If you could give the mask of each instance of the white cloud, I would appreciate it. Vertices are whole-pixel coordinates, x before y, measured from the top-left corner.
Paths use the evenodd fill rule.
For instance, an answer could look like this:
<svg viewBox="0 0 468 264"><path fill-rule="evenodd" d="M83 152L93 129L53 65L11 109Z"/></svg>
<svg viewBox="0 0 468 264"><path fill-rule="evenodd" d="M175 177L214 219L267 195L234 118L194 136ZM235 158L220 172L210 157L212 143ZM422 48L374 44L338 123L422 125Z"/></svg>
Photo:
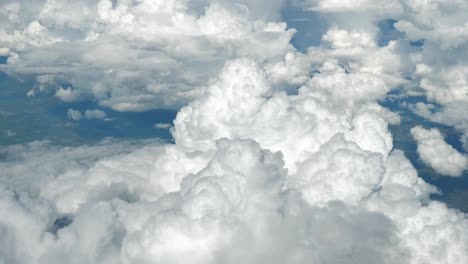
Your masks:
<svg viewBox="0 0 468 264"><path fill-rule="evenodd" d="M460 139L463 146L466 151L468 148L468 116L464 114L467 108L467 103L460 100L451 102L449 104L442 106L430 103L419 102L413 105L409 105L409 109L418 115L423 117L434 122L444 124L455 127L455 128L463 133L462 137Z"/></svg>
<svg viewBox="0 0 468 264"><path fill-rule="evenodd" d="M83 118L90 120L97 119L105 119L107 115L104 111L97 109L92 110L90 109L86 109L83 113L78 110L73 109L69 109L67 112L68 119L76 121L80 120Z"/></svg>
<svg viewBox="0 0 468 264"><path fill-rule="evenodd" d="M406 14L401 21L397 22L395 26L399 30L405 33L406 37L412 40L424 39L435 43L444 49L455 48L468 42L468 27L466 15L465 15L468 10L468 3L463 0L444 1L440 0L430 1L418 0L416 1L403 1Z"/></svg>
<svg viewBox="0 0 468 264"><path fill-rule="evenodd" d="M311 9L319 10L323 12L354 12L352 11L363 12L373 11L382 12L398 12L401 7L399 1L391 0L385 0L378 3L374 1L370 0L299 0L303 5Z"/></svg>
<svg viewBox="0 0 468 264"><path fill-rule="evenodd" d="M418 144L418 153L422 161L429 165L436 171L441 174L454 177L461 176L464 170L468 169L468 158L456 150L450 145L446 143L443 136L438 129L435 128L428 130L418 126L411 129L411 134Z"/></svg>
<svg viewBox="0 0 468 264"><path fill-rule="evenodd" d="M321 146L320 150L299 165L298 173L290 178L290 187L301 190L305 198L309 203L322 205L335 200L344 200L350 203L355 203L370 195L382 182L384 173L383 156L379 153L364 151L355 143L346 141L342 134L337 134L332 139ZM353 185L353 189L348 187Z"/></svg>
<svg viewBox="0 0 468 264"><path fill-rule="evenodd" d="M59 98L61 100L65 102L74 102L79 100L83 97L80 94L80 92L69 87L64 89L63 87L58 87L60 88L56 91L55 96ZM35 93L33 90L31 91L34 93Z"/></svg>
<svg viewBox="0 0 468 264"><path fill-rule="evenodd" d="M417 94L425 96L428 101L436 106L438 110L425 112L425 117L435 122L453 126L463 134L462 141L466 149L468 145L468 127L465 113L468 106L467 63L468 35L468 4L464 0L444 1L399 1L391 0L378 2L363 0L336 1L332 0L298 0L299 4L320 14L328 21L329 27L323 37L320 47L309 47L307 54L308 59L300 60L303 64L318 68L324 60L334 60L349 72L370 72L382 78L391 90L396 89L407 95ZM379 22L394 20L394 31L401 33L382 47L378 45L379 35L386 34L389 29L379 29Z"/></svg>
<svg viewBox="0 0 468 264"><path fill-rule="evenodd" d="M0 153L6 154L8 163L2 164L2 181L7 181L9 186L18 191L27 192L34 196L40 196L54 202L55 206L60 214L75 213L81 206L101 200L111 199L117 197L130 202L141 200L153 201L165 193L177 190L181 179L190 172L195 172L205 166L212 154L188 155L172 145L162 145L155 139L154 141L122 142L105 141L93 146L67 147L61 148L52 146L47 142L33 142L23 145L14 145L2 148ZM124 169L122 164L127 164Z"/></svg>
<svg viewBox="0 0 468 264"><path fill-rule="evenodd" d="M8 137L12 137L16 135L17 134L10 130L3 130L3 135Z"/></svg>
<svg viewBox="0 0 468 264"><path fill-rule="evenodd" d="M77 121L81 119L82 119L83 116L81 112L77 110L73 109L69 109L67 112L68 119L72 120Z"/></svg>
<svg viewBox="0 0 468 264"><path fill-rule="evenodd" d="M57 97L66 102L87 99L95 99L102 105L120 111L140 111L157 108L178 108L200 94L199 88L217 73L227 59L240 56L251 56L265 65L282 60L286 53L294 50L290 42L295 30L288 29L285 23L266 20L271 15L259 13L277 13L282 1L271 3L257 3L233 4L228 1L210 2L199 1L190 5L185 0L163 1L121 1L113 2L109 0L81 2L60 0L30 5L26 2L20 2L14 11L22 19L4 17L5 26L2 32L0 47L8 47L11 54L7 65L2 65L2 69L8 73L40 76L47 75L52 78L47 87L54 90ZM69 83L69 87L59 87L63 83ZM203 10L198 14L199 6Z"/></svg>
<svg viewBox="0 0 468 264"><path fill-rule="evenodd" d="M102 119L106 118L106 113L104 111L97 109L92 110L88 109L87 109L84 114L84 117L87 119Z"/></svg>
<svg viewBox="0 0 468 264"><path fill-rule="evenodd" d="M154 128L159 129L168 129L172 127L173 126L169 123L157 123L153 125Z"/></svg>
<svg viewBox="0 0 468 264"><path fill-rule="evenodd" d="M303 87L300 87L298 96L288 96L283 92L274 93L272 88L268 83L264 72L253 61L244 59L228 63L222 72L220 78L207 88L206 96L195 101L180 111L174 123L173 135L178 145L190 151L214 149L215 140L222 138L250 138L259 142L262 147L283 152L287 166L293 173L298 162L305 160L311 152L315 152L336 133L343 132L349 141L356 139L361 148L379 152L386 156L392 148L391 137L386 128L388 124L374 112L368 108L357 111L358 102L366 102L364 92L368 91L370 101L375 100L385 94L385 86L381 80L372 74L347 74L339 67L324 74L315 77ZM353 95L353 90L363 90L363 94ZM371 127L370 133L365 133L367 125ZM366 140L373 141L370 145Z"/></svg>

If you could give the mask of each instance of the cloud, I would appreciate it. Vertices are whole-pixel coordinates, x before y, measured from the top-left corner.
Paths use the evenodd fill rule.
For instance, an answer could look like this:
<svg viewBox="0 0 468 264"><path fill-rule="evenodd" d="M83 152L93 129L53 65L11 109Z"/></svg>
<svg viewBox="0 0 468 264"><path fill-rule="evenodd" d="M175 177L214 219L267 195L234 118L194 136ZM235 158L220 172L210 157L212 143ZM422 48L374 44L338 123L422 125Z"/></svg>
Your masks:
<svg viewBox="0 0 468 264"><path fill-rule="evenodd" d="M8 56L10 52L8 48L0 48L0 56Z"/></svg>
<svg viewBox="0 0 468 264"><path fill-rule="evenodd" d="M92 110L88 109L86 109L83 113L78 110L72 109L67 110L67 115L70 120L78 121L84 118L88 120L99 119L105 119L107 115L104 111L97 109Z"/></svg>
<svg viewBox="0 0 468 264"><path fill-rule="evenodd" d="M347 73L334 64L328 64L293 96L274 90L264 70L254 60L238 59L227 63L219 76L206 87L204 96L192 102L178 113L172 129L176 144L163 143L156 140L124 141L106 140L92 146L59 147L43 141L2 147L0 207L1 260L10 263L59 263L75 261L93 263L184 263L190 258L194 263L227 263L292 262L343 263L352 260L359 263L464 263L468 258L468 221L463 214L429 198L437 190L418 176L415 169L401 151L394 150L386 121L370 106L384 94L385 86L372 75ZM359 88L363 91L353 93L347 91ZM360 92L369 94L368 100Z"/></svg>
<svg viewBox="0 0 468 264"><path fill-rule="evenodd" d="M59 98L61 100L65 102L73 102L78 101L83 98L82 97L80 94L80 92L69 87L64 89L63 87L59 87L59 89L55 92L55 96ZM35 93L34 89L27 93L29 94L30 93L34 95Z"/></svg>
<svg viewBox="0 0 468 264"><path fill-rule="evenodd" d="M3 130L3 135L7 137L12 137L16 135L17 134L10 130Z"/></svg>
<svg viewBox="0 0 468 264"><path fill-rule="evenodd" d="M124 243L124 257L128 263L155 260L162 263L183 263L189 255L196 263L235 263L241 258L247 263L257 263L261 261L301 263L316 259L332 262L344 261L350 254L362 263L377 259L385 263L405 259L398 256L399 249L392 224L380 214L359 211L340 203L331 205L326 209L313 208L302 202L298 193L282 194L281 190L286 172L282 167L281 155L260 149L257 143L250 140L220 140L217 144L217 153L205 169L194 175L187 177L182 181L180 194L166 198L177 206L170 211L161 212L147 222L140 231L133 234ZM364 230L370 234L385 233L385 238L373 245L367 236L360 236ZM330 247L325 243L317 243L335 240L339 243ZM341 231L327 234L323 230L335 230L335 227ZM381 246L387 247L385 251L380 250ZM154 243L145 243L149 239Z"/></svg>
<svg viewBox="0 0 468 264"><path fill-rule="evenodd" d="M351 142L347 142L341 134L337 134L332 139L321 146L320 150L299 165L298 173L290 178L290 186L301 191L308 202L312 204L325 204L330 201L339 200L344 200L351 203L359 201L368 196L379 187L383 179L384 170L383 161L383 156L377 153L369 152L364 151L355 144ZM352 189L347 186L353 186Z"/></svg>
<svg viewBox="0 0 468 264"><path fill-rule="evenodd" d="M425 103L419 102L409 107L417 114L432 121L454 127L463 134L461 140L465 148L468 149L468 119L465 114L468 104L468 82L466 75L468 72L468 65L464 65L460 64L451 66L437 65L433 66L429 66L425 64L417 65L418 70L416 74L421 77L421 88L423 88L430 103Z"/></svg>
<svg viewBox="0 0 468 264"><path fill-rule="evenodd" d="M153 200L165 193L176 190L182 177L188 174L187 167L190 171L205 165L210 154L193 156L187 155L171 145L164 146L156 140L152 141L135 141L123 142L105 141L93 146L67 147L61 148L52 145L46 141L36 141L23 145L12 145L1 149L2 156L6 155L8 163L2 164L2 180L17 191L28 192L32 195L46 197L54 202L55 206L61 214L74 213L82 205L104 199L112 199L115 195L129 201L144 199ZM193 157L193 162L188 161L182 166L175 165ZM129 164L127 168L123 168L119 164Z"/></svg>
<svg viewBox="0 0 468 264"><path fill-rule="evenodd" d="M403 1L403 5L407 14L404 18L395 25L397 29L405 33L406 37L412 40L424 39L435 43L444 49L455 48L468 42L468 26L464 14L468 9L468 4L464 1L460 0L450 1L438 1ZM438 23L432 23L436 19Z"/></svg>
<svg viewBox="0 0 468 264"><path fill-rule="evenodd" d="M144 263L156 260L163 263L177 263L185 261L188 255L198 263L232 263L239 260L239 253L251 252L244 257L247 263L270 260L280 264L288 259L296 263L316 259L331 261L343 261L350 256L364 262L380 259L384 263L406 259L401 256L395 226L385 216L341 203L331 204L323 209L310 206L301 199L299 192L282 192L287 171L283 166L281 154L263 150L253 140L219 140L216 153L202 170L183 179L176 193L167 193L152 202L143 198L140 191L134 193L135 198L130 199L130 194L120 193L117 185L109 185L98 192L90 186L83 189L82 175L91 174L88 184L93 184L101 174L110 169L93 172L104 164L131 164L144 169L133 162L122 162L119 157L123 154L129 158L158 156L158 153L136 155L144 149L128 150L126 143L107 143L97 147L54 150L46 150L44 160L52 156L65 158L57 161L56 165L67 169L57 179L53 179L54 191L63 194L43 201L44 205L34 205L35 199L22 198L22 204L35 210L48 208L42 218L38 218L38 213L21 210L22 215L15 215L16 222L10 222L7 232L13 232L13 239L1 238L4 242L31 253L29 246L36 245L33 254L12 255L12 250L3 255L12 263L37 260L41 263L57 263L74 259L85 259L92 263ZM37 151L45 151L46 142L28 146L32 152L10 149L11 155L20 154L30 155L28 163L38 158ZM63 213L74 216L71 223L58 229L55 238L48 228ZM76 205L81 193L91 195L99 192L101 201L89 201ZM9 207L20 210L20 204L13 198ZM16 182L17 196L22 197L21 184ZM23 223L35 229L27 232L21 230ZM123 174L107 171L117 180ZM53 190L41 188L40 197ZM46 169L50 173L53 164L48 163L48 168L41 166L40 171ZM23 222L25 219L42 219L37 222ZM66 197L73 198L62 204L58 202ZM84 174L77 172L82 168L88 168ZM149 158L147 164L154 164L153 158ZM63 164L63 160L69 160L69 164ZM133 173L132 182L137 182ZM30 243L21 243L26 238ZM339 242L330 247L332 241ZM148 184L144 180L141 186ZM15 197L12 191L10 197Z"/></svg>
<svg viewBox="0 0 468 264"><path fill-rule="evenodd" d="M295 31L282 22L273 22L269 20L283 2L233 4L227 1L201 2L190 4L186 0L175 0L164 4L160 1L140 1L136 2L103 0L99 1L62 1L40 1L31 6L28 2L2 3L2 8L11 8L11 13L2 15L4 24L0 46L8 48L9 56L7 64L2 66L2 70L15 75L49 76L50 81L45 92L38 83L34 91L38 93L53 94L67 103L82 100L96 100L101 105L120 111L141 111L158 108L179 108L200 94L199 88L217 73L227 59L240 56L249 56L266 65L282 60L286 53L294 50L290 42Z"/></svg>
<svg viewBox="0 0 468 264"><path fill-rule="evenodd" d="M362 148L380 152L385 156L392 148L391 137L386 129L387 123L370 109L358 109L354 107L358 102L367 101L357 93L353 95L353 89L362 90L369 86L369 100L374 95L376 99L385 94L385 86L381 80L370 74L347 74L338 66L326 73L315 77L299 90L299 94L295 96L288 96L283 92L274 93L273 89L268 83L264 71L251 60L242 59L227 64L221 74L219 79L207 88L206 95L181 109L174 122L173 135L178 145L189 151L214 149L214 141L221 138L250 138L259 142L262 147L283 152L288 168L294 172L298 162L305 160L310 153L316 151L336 133L343 132L349 140L361 137L366 125L371 127L373 143L367 144L364 139L358 143ZM334 96L342 93L342 97ZM330 90L332 86L336 91Z"/></svg>
<svg viewBox="0 0 468 264"><path fill-rule="evenodd" d="M464 171L468 169L468 158L464 155L456 150L450 145L446 143L443 136L438 129L435 128L428 130L418 126L411 129L411 133L413 137L417 142L418 146L418 153L423 162L427 164L440 174L454 177L462 175Z"/></svg>
<svg viewBox="0 0 468 264"><path fill-rule="evenodd" d="M319 10L323 12L350 12L354 11L361 12L365 12L371 10L375 10L384 9L383 6L389 12L396 12L400 7L399 1L391 0L385 0L378 4L373 1L369 0L313 0L301 0L301 4L311 9L315 9Z"/></svg>
<svg viewBox="0 0 468 264"><path fill-rule="evenodd" d="M73 109L69 109L67 112L68 119L77 121L81 119L83 118L81 117L83 117L81 112L77 110Z"/></svg>
<svg viewBox="0 0 468 264"><path fill-rule="evenodd" d="M452 126L463 133L463 134L460 140L465 150L468 149L468 117L467 117L461 113L465 112L466 107L466 103L460 100L458 100L443 106L437 104L420 102L413 104L408 105L409 109L414 112L414 113L431 121L434 122L447 125Z"/></svg>
<svg viewBox="0 0 468 264"><path fill-rule="evenodd" d="M168 129L172 127L172 125L168 123L157 123L153 125L154 128L159 129Z"/></svg>
<svg viewBox="0 0 468 264"><path fill-rule="evenodd" d="M104 111L97 109L92 110L88 109L87 109L84 114L84 117L87 119L102 119L106 118L106 113Z"/></svg>
<svg viewBox="0 0 468 264"><path fill-rule="evenodd" d="M299 0L295 3L303 8L319 14L327 21L328 26L321 38L320 46L307 48L307 54L298 54L294 60L290 60L288 66L284 63L276 65L275 72L282 74L288 71L286 67L293 69L313 69L308 72L318 71L325 60L333 60L349 73L372 73L383 79L389 90L402 95L415 95L424 96L426 100L435 106L432 111L425 111L423 117L435 122L455 127L462 134L461 141L467 149L468 128L465 111L468 106L466 71L468 58L466 50L468 49L467 36L467 19L465 15L468 9L468 5L463 1L382 1L377 4L373 1L361 0L340 1L328 0ZM390 34L393 36L385 42L381 42L381 36ZM391 116L387 116L388 121L399 122ZM388 27L381 27L384 23Z"/></svg>

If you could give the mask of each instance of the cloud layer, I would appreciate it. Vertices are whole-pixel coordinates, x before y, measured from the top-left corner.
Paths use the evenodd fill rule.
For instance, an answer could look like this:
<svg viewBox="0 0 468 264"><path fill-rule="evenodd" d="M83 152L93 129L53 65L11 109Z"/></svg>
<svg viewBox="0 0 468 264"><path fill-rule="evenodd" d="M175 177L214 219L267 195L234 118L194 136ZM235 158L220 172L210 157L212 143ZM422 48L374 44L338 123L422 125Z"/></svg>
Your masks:
<svg viewBox="0 0 468 264"><path fill-rule="evenodd" d="M424 181L402 151L394 148L388 125L400 123L400 116L381 106L380 102L400 90L396 96L418 95L426 97L427 102L409 103L409 109L433 121L448 124L466 133L466 82L464 57L466 46L464 14L468 7L461 1L385 1L379 5L367 0L345 1L322 0L297 1L298 5L323 15L330 24L319 45L301 54L290 43L295 31L279 20L283 1L240 1L118 1L1 1L0 55L9 57L1 69L15 76L33 76L37 83L27 96L55 96L65 103L87 100L121 111L139 111L156 108L181 108L172 124L157 123L155 129L170 129L175 143L166 143L156 140L120 141L105 138L97 145L58 146L46 141L0 147L0 263L100 263L144 264L155 263L419 263L468 264L468 220L464 214L430 198L438 189ZM458 177L466 168L467 158L447 144L439 131L414 127L411 132L417 142L420 158L442 174ZM379 22L393 18L392 28L404 35L383 44L379 42ZM105 111L90 109L83 112L67 107L69 120L106 118Z"/></svg>
<svg viewBox="0 0 468 264"><path fill-rule="evenodd" d="M266 64L282 59L287 51L294 50L290 43L294 30L285 28L287 24L265 20L279 12L271 4L258 2L255 10L267 12L263 15L251 13L245 4L230 4L226 1L205 3L201 1L189 4L186 0L156 1L66 1L48 1L31 4L26 1L2 1L1 6L0 21L2 22L0 46L8 58L7 64L2 66L3 70L16 75L31 75L36 77L37 85L30 94L51 94L66 102L95 99L102 105L120 111L139 111L158 108L178 108L199 94L198 88L217 73L227 59L239 56L248 56ZM271 7L270 13L260 7Z"/></svg>
<svg viewBox="0 0 468 264"><path fill-rule="evenodd" d="M254 60L241 59L228 62L216 80L206 88L206 94L182 109L175 120L172 132L176 140L176 145L156 142L103 142L99 145L58 148L43 142L4 147L1 153L7 157L2 163L1 216L2 240L2 261L6 263L61 263L65 262L110 263L185 263L188 259L195 263L228 263L291 262L344 263L351 260L362 263L462 263L468 260L468 222L462 214L428 198L436 189L423 181L401 151L392 150L392 140L385 120L366 103L357 104L362 97L334 98L323 88L344 82L348 84L336 89L353 89L353 83L373 83L376 89L385 89L372 81L372 75L354 75L328 65L295 95L273 91L264 71Z"/></svg>

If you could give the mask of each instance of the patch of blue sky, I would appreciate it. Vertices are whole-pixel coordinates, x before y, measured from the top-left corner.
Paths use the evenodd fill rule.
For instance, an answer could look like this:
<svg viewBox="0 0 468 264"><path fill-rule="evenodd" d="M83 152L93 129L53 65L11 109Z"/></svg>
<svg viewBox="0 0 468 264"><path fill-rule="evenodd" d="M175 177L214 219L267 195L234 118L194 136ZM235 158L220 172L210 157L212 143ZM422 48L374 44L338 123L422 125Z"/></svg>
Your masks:
<svg viewBox="0 0 468 264"><path fill-rule="evenodd" d="M287 24L289 28L293 28L297 30L292 40L292 44L300 51L305 52L308 47L320 45L321 38L326 32L328 27L328 23L326 19L320 14L316 12L303 10L289 3L286 7L282 9L282 17Z"/></svg>
<svg viewBox="0 0 468 264"><path fill-rule="evenodd" d="M155 128L154 123L172 123L177 111L169 110L156 110L136 113L115 111L101 107L93 102L63 103L51 95L29 97L25 94L33 87L32 80L25 80L21 81L0 72L0 145L18 144L38 140L50 140L53 144L68 145L91 144L106 138L133 139L160 138L166 141L173 142L169 129ZM76 121L68 120L67 111L71 108L84 112L88 109L98 109L104 111L107 115L106 119L83 119Z"/></svg>
<svg viewBox="0 0 468 264"><path fill-rule="evenodd" d="M377 43L380 47L387 46L390 41L404 38L404 34L397 30L394 25L398 22L398 20L392 19L385 19L378 22L379 31ZM422 47L424 44L424 40L420 39L422 40L410 41L410 45L414 47Z"/></svg>
<svg viewBox="0 0 468 264"><path fill-rule="evenodd" d="M378 23L379 31L377 43L380 47L387 46L390 41L399 39L403 37L403 34L394 27L395 23L399 22L398 21L394 19L385 19L387 20L383 20Z"/></svg>

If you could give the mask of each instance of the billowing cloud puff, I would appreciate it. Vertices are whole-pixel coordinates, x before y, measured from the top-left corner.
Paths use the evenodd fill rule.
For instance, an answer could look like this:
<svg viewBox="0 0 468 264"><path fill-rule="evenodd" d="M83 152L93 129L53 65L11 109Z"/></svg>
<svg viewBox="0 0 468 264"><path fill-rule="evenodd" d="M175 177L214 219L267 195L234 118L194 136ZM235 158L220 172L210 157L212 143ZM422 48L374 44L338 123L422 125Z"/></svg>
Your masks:
<svg viewBox="0 0 468 264"><path fill-rule="evenodd" d="M124 256L128 263L144 263L154 261L160 263L184 263L188 257L197 263L234 263L241 259L247 263L257 263L267 261L271 263L281 263L285 262L300 263L317 260L331 263L345 261L349 253L362 262L378 259L385 263L396 261L405 261L405 256L400 256L401 249L398 245L394 227L389 220L380 214L356 210L341 203L333 204L325 209L311 207L303 202L297 192L286 193L282 192L286 170L282 168L281 155L260 149L258 145L250 140L222 140L217 143L217 153L207 167L198 173L187 177L182 181L180 193L167 197L166 205L172 204L177 206L169 211L162 211L149 220L143 228L124 241ZM361 237L357 234L365 230L370 234L385 233L385 238L376 242L379 246L373 246L369 237ZM331 247L321 242L332 241L339 237L339 242ZM340 230L328 234L322 230ZM385 251L379 250L381 246L387 247Z"/></svg>
<svg viewBox="0 0 468 264"><path fill-rule="evenodd" d="M98 200L110 198L116 196L126 201L145 200L153 200L165 193L176 190L181 179L188 173L203 167L210 154L191 155L183 152L171 145L161 145L158 141L136 142L109 142L105 141L95 146L85 146L74 148L60 148L49 146L49 142L33 142L26 145L14 145L1 150L12 161L2 165L2 179L16 190L25 191L54 200L56 208L63 214L74 213L81 205ZM184 162L185 159L194 159L194 162ZM176 164L183 162L187 165L181 166ZM124 168L120 165L127 164Z"/></svg>
<svg viewBox="0 0 468 264"><path fill-rule="evenodd" d="M292 177L290 185L298 189L302 192L309 203L316 204L324 203L335 200L345 200L349 202L357 202L368 196L379 187L383 179L384 170L383 161L383 156L378 153L364 151L355 144L346 141L342 135L338 134L328 142L322 145L319 151L315 153L300 165L297 174ZM353 186L352 190L346 186Z"/></svg>
<svg viewBox="0 0 468 264"><path fill-rule="evenodd" d="M417 150L421 160L432 167L436 171L441 174L449 176L461 176L464 170L468 169L468 158L464 155L460 153L450 145L446 143L443 136L438 129L435 128L428 130L418 126L411 129L411 133L413 137L418 143Z"/></svg>
<svg viewBox="0 0 468 264"><path fill-rule="evenodd" d="M38 93L53 94L65 102L90 99L96 99L99 104L120 111L139 111L157 108L178 108L199 94L198 88L217 73L227 59L240 56L249 56L267 64L282 60L286 53L295 49L289 44L295 30L287 28L286 23L263 20L278 12L271 4L271 15L250 14L249 6L257 12L267 12L259 8L268 4L231 4L223 1L208 3L200 1L190 4L185 0L162 1L60 1L38 2L32 5L26 1L14 2L2 2L0 17L2 22L0 48L8 52L8 64L0 66L3 70L16 75L48 76L50 82L44 86L40 81L34 91Z"/></svg>
<svg viewBox="0 0 468 264"><path fill-rule="evenodd" d="M370 109L358 111L354 108L354 104L365 99L356 94L356 98L349 96L356 89L369 89L369 94L375 93L375 99L385 94L385 87L382 81L369 74L347 74L340 68L323 70L325 74L314 77L308 84L299 89L298 96L288 96L283 92L274 93L267 81L264 72L253 61L244 59L228 63L222 72L220 78L207 88L205 95L180 111L174 123L173 135L178 145L189 151L214 149L216 140L222 138L250 138L259 142L262 147L283 152L288 168L294 171L298 162L305 160L311 153L316 151L336 133L341 132L346 133L346 137L351 140L361 137L364 127L370 126L372 136L373 144L364 143L367 139L358 140L360 147L387 155L392 148L391 137L386 128L387 123ZM335 91L331 91L328 87L334 87Z"/></svg>
<svg viewBox="0 0 468 264"><path fill-rule="evenodd" d="M90 263L182 263L189 258L197 263L233 263L242 258L249 264L264 261L301 263L314 260L338 262L346 260L350 255L364 263L378 259L383 263L404 262L408 259L398 242L397 230L392 221L381 214L341 203L333 203L324 208L317 208L306 204L295 190L283 191L287 171L283 166L281 154L263 150L252 140L222 140L217 142L217 152L205 168L194 174L190 174L181 181L179 191L166 194L153 202L133 199L110 192L99 201L82 204L76 212L65 214L48 199L39 204L40 200L24 197L23 192L7 190L10 200L2 198L11 212L20 212L14 216L16 222L2 220L10 235L1 237L8 249L13 245L21 252L7 250L3 258L10 263L36 262L41 263L56 263L84 259ZM104 160L114 160L120 150L112 149ZM68 150L64 149L60 152L79 152L80 149ZM30 225L30 231L22 229L22 225ZM72 179L67 173L60 177Z"/></svg>

